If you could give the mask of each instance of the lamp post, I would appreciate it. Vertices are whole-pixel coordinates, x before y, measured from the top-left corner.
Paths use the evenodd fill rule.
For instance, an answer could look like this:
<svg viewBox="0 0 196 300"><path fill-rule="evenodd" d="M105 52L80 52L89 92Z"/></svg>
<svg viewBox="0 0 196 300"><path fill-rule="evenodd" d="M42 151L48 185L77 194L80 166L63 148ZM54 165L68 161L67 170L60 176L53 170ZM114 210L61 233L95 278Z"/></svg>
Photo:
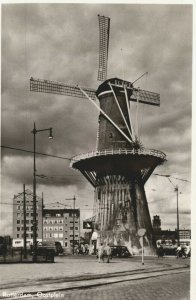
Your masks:
<svg viewBox="0 0 196 300"><path fill-rule="evenodd" d="M177 222L177 241L179 245L179 213L178 202L178 198L179 194L178 185L174 185L170 178L169 177L171 176L167 176L168 179L170 183L174 186L174 190L176 193L176 199L177 203L175 204L178 206L176 206Z"/></svg>
<svg viewBox="0 0 196 300"><path fill-rule="evenodd" d="M180 240L179 235L179 207L178 203L179 197L179 192L178 185L174 185L174 184L171 180L170 178L174 178L174 179L186 182L187 182L191 183L190 182L189 180L173 177L171 175L167 175L153 174L155 175L164 177L168 178L169 182L173 185L174 189L174 190L176 193L177 203L177 207L176 211L177 215L177 237L178 245ZM181 195L181 192L180 193Z"/></svg>
<svg viewBox="0 0 196 300"><path fill-rule="evenodd" d="M37 211L36 194L36 135L38 132L45 131L49 131L49 135L48 138L51 139L53 138L52 132L52 128L43 129L37 130L34 121L34 127L31 133L33 133L34 138L33 143L34 141L34 149L33 154L34 152L33 169L33 262L36 262L37 258L37 220L36 215Z"/></svg>
<svg viewBox="0 0 196 300"><path fill-rule="evenodd" d="M73 251L72 249L73 252L72 252L74 256L74 251L75 241L75 203L76 199L75 196L72 198L66 199L64 200L69 200L67 201L72 200L73 202Z"/></svg>
<svg viewBox="0 0 196 300"><path fill-rule="evenodd" d="M177 205L177 239L179 245L179 214L178 201L179 191L178 190L178 186L176 185L174 189L175 193L176 191Z"/></svg>

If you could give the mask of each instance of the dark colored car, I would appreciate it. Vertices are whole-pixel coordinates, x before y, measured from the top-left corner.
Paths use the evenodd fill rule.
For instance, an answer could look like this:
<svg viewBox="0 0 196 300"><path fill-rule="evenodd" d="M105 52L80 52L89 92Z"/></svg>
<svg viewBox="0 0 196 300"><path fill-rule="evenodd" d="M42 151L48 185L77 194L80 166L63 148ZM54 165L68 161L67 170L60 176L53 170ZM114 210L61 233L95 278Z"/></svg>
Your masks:
<svg viewBox="0 0 196 300"><path fill-rule="evenodd" d="M53 251L55 255L63 254L63 249L60 242L56 242L50 241L52 242L46 242L44 241L39 243L37 248L40 249L46 249L50 251Z"/></svg>
<svg viewBox="0 0 196 300"><path fill-rule="evenodd" d="M131 254L126 246L111 246L111 255L112 257L116 257L125 258L133 256Z"/></svg>

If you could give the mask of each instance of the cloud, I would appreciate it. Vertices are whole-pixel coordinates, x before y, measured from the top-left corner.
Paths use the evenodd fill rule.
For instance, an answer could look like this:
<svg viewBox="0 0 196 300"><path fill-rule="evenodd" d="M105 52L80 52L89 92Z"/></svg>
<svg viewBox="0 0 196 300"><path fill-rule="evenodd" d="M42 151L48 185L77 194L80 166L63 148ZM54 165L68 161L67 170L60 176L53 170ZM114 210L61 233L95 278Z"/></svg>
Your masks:
<svg viewBox="0 0 196 300"><path fill-rule="evenodd" d="M164 173L177 174L179 178L186 171L185 178L190 178L191 144L191 126L192 24L192 5L148 5L114 4L3 4L2 9L2 82L1 86L2 98L2 145L33 150L33 136L31 132L35 121L37 129L53 127L54 138L51 142L47 138L48 132L36 134L37 151L62 156L69 157L94 150L96 146L96 140L98 120L98 111L86 100L50 94L35 93L29 92L29 77L34 77L74 84L96 89L100 83L97 82L98 55L98 43L99 43L97 14L103 14L111 17L110 45L109 50L108 77L123 77L123 72L126 79L132 81L148 70L149 74L134 84L144 89L159 92L161 96L161 104L160 108L144 105L140 106L139 120L140 138L145 147L157 149L166 153L168 161L156 170ZM70 193L84 190L88 204L93 202L93 190L84 178L77 172L69 168L69 162L52 158L48 158L37 156L38 172L47 175L47 179L38 179L40 188L44 190L47 195L46 201L50 202L55 194L55 199L59 201L63 198L63 190ZM25 153L6 149L2 149L2 200L11 201L14 194L21 190L22 183L32 186L32 155ZM134 121L136 113L135 104L131 104ZM159 206L150 206L153 212L158 212ZM190 187L186 189L188 203L190 194ZM150 179L148 184L153 186L155 179ZM164 194L162 186L160 192ZM187 227L189 222L187 217Z"/></svg>

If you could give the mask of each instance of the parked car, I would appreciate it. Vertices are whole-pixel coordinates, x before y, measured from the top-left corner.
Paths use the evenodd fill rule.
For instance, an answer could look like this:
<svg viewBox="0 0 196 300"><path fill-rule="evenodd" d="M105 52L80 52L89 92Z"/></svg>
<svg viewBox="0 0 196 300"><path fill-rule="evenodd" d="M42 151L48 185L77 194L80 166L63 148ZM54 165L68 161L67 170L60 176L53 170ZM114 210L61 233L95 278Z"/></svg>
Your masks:
<svg viewBox="0 0 196 300"><path fill-rule="evenodd" d="M37 249L46 249L50 251L53 251L55 255L58 255L63 253L63 249L61 243L59 242L49 242L41 241L43 242L39 242L38 245Z"/></svg>
<svg viewBox="0 0 196 300"><path fill-rule="evenodd" d="M114 257L118 257L125 258L130 257L132 256L127 247L125 246L111 246L111 256Z"/></svg>

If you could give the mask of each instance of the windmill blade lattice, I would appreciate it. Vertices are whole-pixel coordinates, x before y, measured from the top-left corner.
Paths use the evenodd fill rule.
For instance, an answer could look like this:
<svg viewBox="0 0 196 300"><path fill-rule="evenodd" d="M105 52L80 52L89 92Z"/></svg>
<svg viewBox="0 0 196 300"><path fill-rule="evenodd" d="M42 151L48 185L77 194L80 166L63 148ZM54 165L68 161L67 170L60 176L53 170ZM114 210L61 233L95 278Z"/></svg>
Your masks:
<svg viewBox="0 0 196 300"><path fill-rule="evenodd" d="M36 79L31 77L30 80L30 91L35 92L39 92L57 94L71 96L81 98L85 98L87 97L83 94L78 86L65 84L57 82L46 80ZM91 99L95 100L97 99L96 97L95 90L93 89L87 88L83 88L83 89L91 98Z"/></svg>
<svg viewBox="0 0 196 300"><path fill-rule="evenodd" d="M99 25L100 40L99 49L99 60L98 79L99 81L103 81L107 79L107 66L108 56L109 40L110 22L110 18L103 16L98 15Z"/></svg>
<svg viewBox="0 0 196 300"><path fill-rule="evenodd" d="M144 90L137 89L133 88L133 92L131 97L130 100L134 101L138 101L138 102L151 105L160 106L160 94L157 93Z"/></svg>

